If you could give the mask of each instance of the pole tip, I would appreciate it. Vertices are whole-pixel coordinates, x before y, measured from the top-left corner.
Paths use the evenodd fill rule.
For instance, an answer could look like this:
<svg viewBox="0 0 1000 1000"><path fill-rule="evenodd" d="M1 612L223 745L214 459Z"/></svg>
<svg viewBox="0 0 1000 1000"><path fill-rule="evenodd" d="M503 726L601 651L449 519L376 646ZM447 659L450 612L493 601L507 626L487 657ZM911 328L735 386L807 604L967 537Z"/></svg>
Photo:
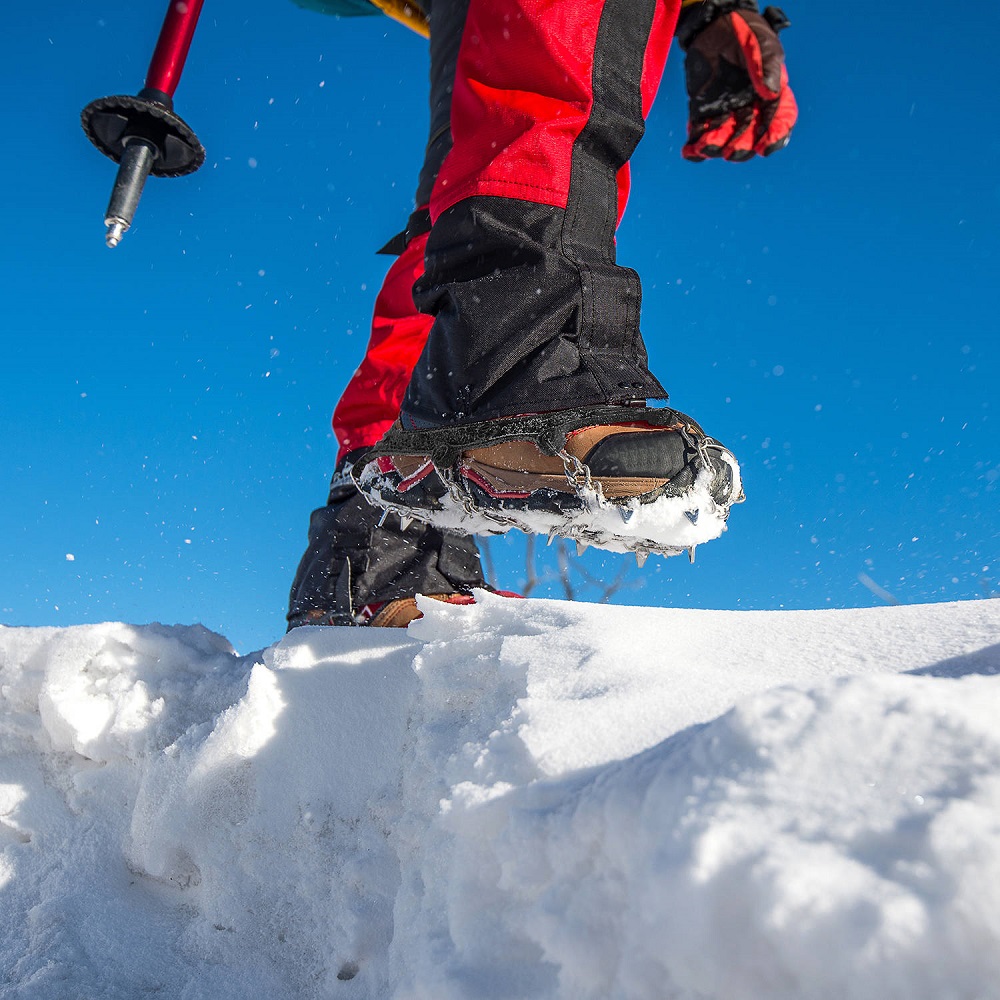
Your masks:
<svg viewBox="0 0 1000 1000"><path fill-rule="evenodd" d="M120 243L121 239L128 227L128 223L121 219L114 218L104 220L107 228L106 237L106 245L110 248L114 248Z"/></svg>

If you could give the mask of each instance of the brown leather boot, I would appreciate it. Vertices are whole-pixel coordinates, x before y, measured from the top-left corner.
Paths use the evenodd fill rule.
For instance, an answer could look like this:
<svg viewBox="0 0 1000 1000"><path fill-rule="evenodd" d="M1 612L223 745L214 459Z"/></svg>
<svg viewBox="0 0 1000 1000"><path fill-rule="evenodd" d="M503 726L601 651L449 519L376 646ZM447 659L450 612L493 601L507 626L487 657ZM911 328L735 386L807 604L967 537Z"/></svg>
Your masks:
<svg viewBox="0 0 1000 1000"><path fill-rule="evenodd" d="M470 424L409 430L398 421L375 448L359 459L355 472L360 490L377 505L448 529L473 533L499 533L516 527L528 532L561 535L611 550L672 555L721 535L731 506L743 500L739 466L731 452L706 434L690 417L671 409L624 406L605 406L555 413L520 416Z"/></svg>

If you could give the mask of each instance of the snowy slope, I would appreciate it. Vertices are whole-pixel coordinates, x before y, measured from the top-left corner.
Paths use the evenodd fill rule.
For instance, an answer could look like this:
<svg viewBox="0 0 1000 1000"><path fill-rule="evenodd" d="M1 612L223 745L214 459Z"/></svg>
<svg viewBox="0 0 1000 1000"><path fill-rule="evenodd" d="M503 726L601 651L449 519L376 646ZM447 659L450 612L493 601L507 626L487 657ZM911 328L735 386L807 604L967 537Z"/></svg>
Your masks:
<svg viewBox="0 0 1000 1000"><path fill-rule="evenodd" d="M1000 601L853 611L743 613L600 607L484 597L474 609L432 603L407 633L357 629L301 629L261 654L238 658L223 639L197 627L103 625L61 629L0 629L0 996L35 998L363 998L792 1000L998 1000L1000 982Z"/></svg>

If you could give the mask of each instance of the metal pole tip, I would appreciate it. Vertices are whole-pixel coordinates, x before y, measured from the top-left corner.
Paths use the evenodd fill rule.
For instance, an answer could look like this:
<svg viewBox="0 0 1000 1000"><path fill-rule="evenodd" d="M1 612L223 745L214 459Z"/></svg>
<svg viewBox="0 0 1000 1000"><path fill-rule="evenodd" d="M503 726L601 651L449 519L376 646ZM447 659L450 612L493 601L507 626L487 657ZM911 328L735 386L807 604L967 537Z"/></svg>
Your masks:
<svg viewBox="0 0 1000 1000"><path fill-rule="evenodd" d="M109 248L115 248L120 242L126 230L129 228L127 223L120 219L112 218L104 220L107 227L106 238L106 243Z"/></svg>

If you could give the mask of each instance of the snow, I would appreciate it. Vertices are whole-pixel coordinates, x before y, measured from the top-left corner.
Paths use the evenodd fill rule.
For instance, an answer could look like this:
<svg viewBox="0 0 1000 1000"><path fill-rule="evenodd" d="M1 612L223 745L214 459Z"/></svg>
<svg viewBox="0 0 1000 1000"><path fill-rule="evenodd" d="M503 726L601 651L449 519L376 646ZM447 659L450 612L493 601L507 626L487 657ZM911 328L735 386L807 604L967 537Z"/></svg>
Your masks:
<svg viewBox="0 0 1000 1000"><path fill-rule="evenodd" d="M408 631L308 627L249 657L201 627L105 625L0 629L0 993L20 998L257 998L684 1000L996 1000L1000 986L1000 601L846 611L735 612L609 607L482 596L474 608L431 603Z"/></svg>

